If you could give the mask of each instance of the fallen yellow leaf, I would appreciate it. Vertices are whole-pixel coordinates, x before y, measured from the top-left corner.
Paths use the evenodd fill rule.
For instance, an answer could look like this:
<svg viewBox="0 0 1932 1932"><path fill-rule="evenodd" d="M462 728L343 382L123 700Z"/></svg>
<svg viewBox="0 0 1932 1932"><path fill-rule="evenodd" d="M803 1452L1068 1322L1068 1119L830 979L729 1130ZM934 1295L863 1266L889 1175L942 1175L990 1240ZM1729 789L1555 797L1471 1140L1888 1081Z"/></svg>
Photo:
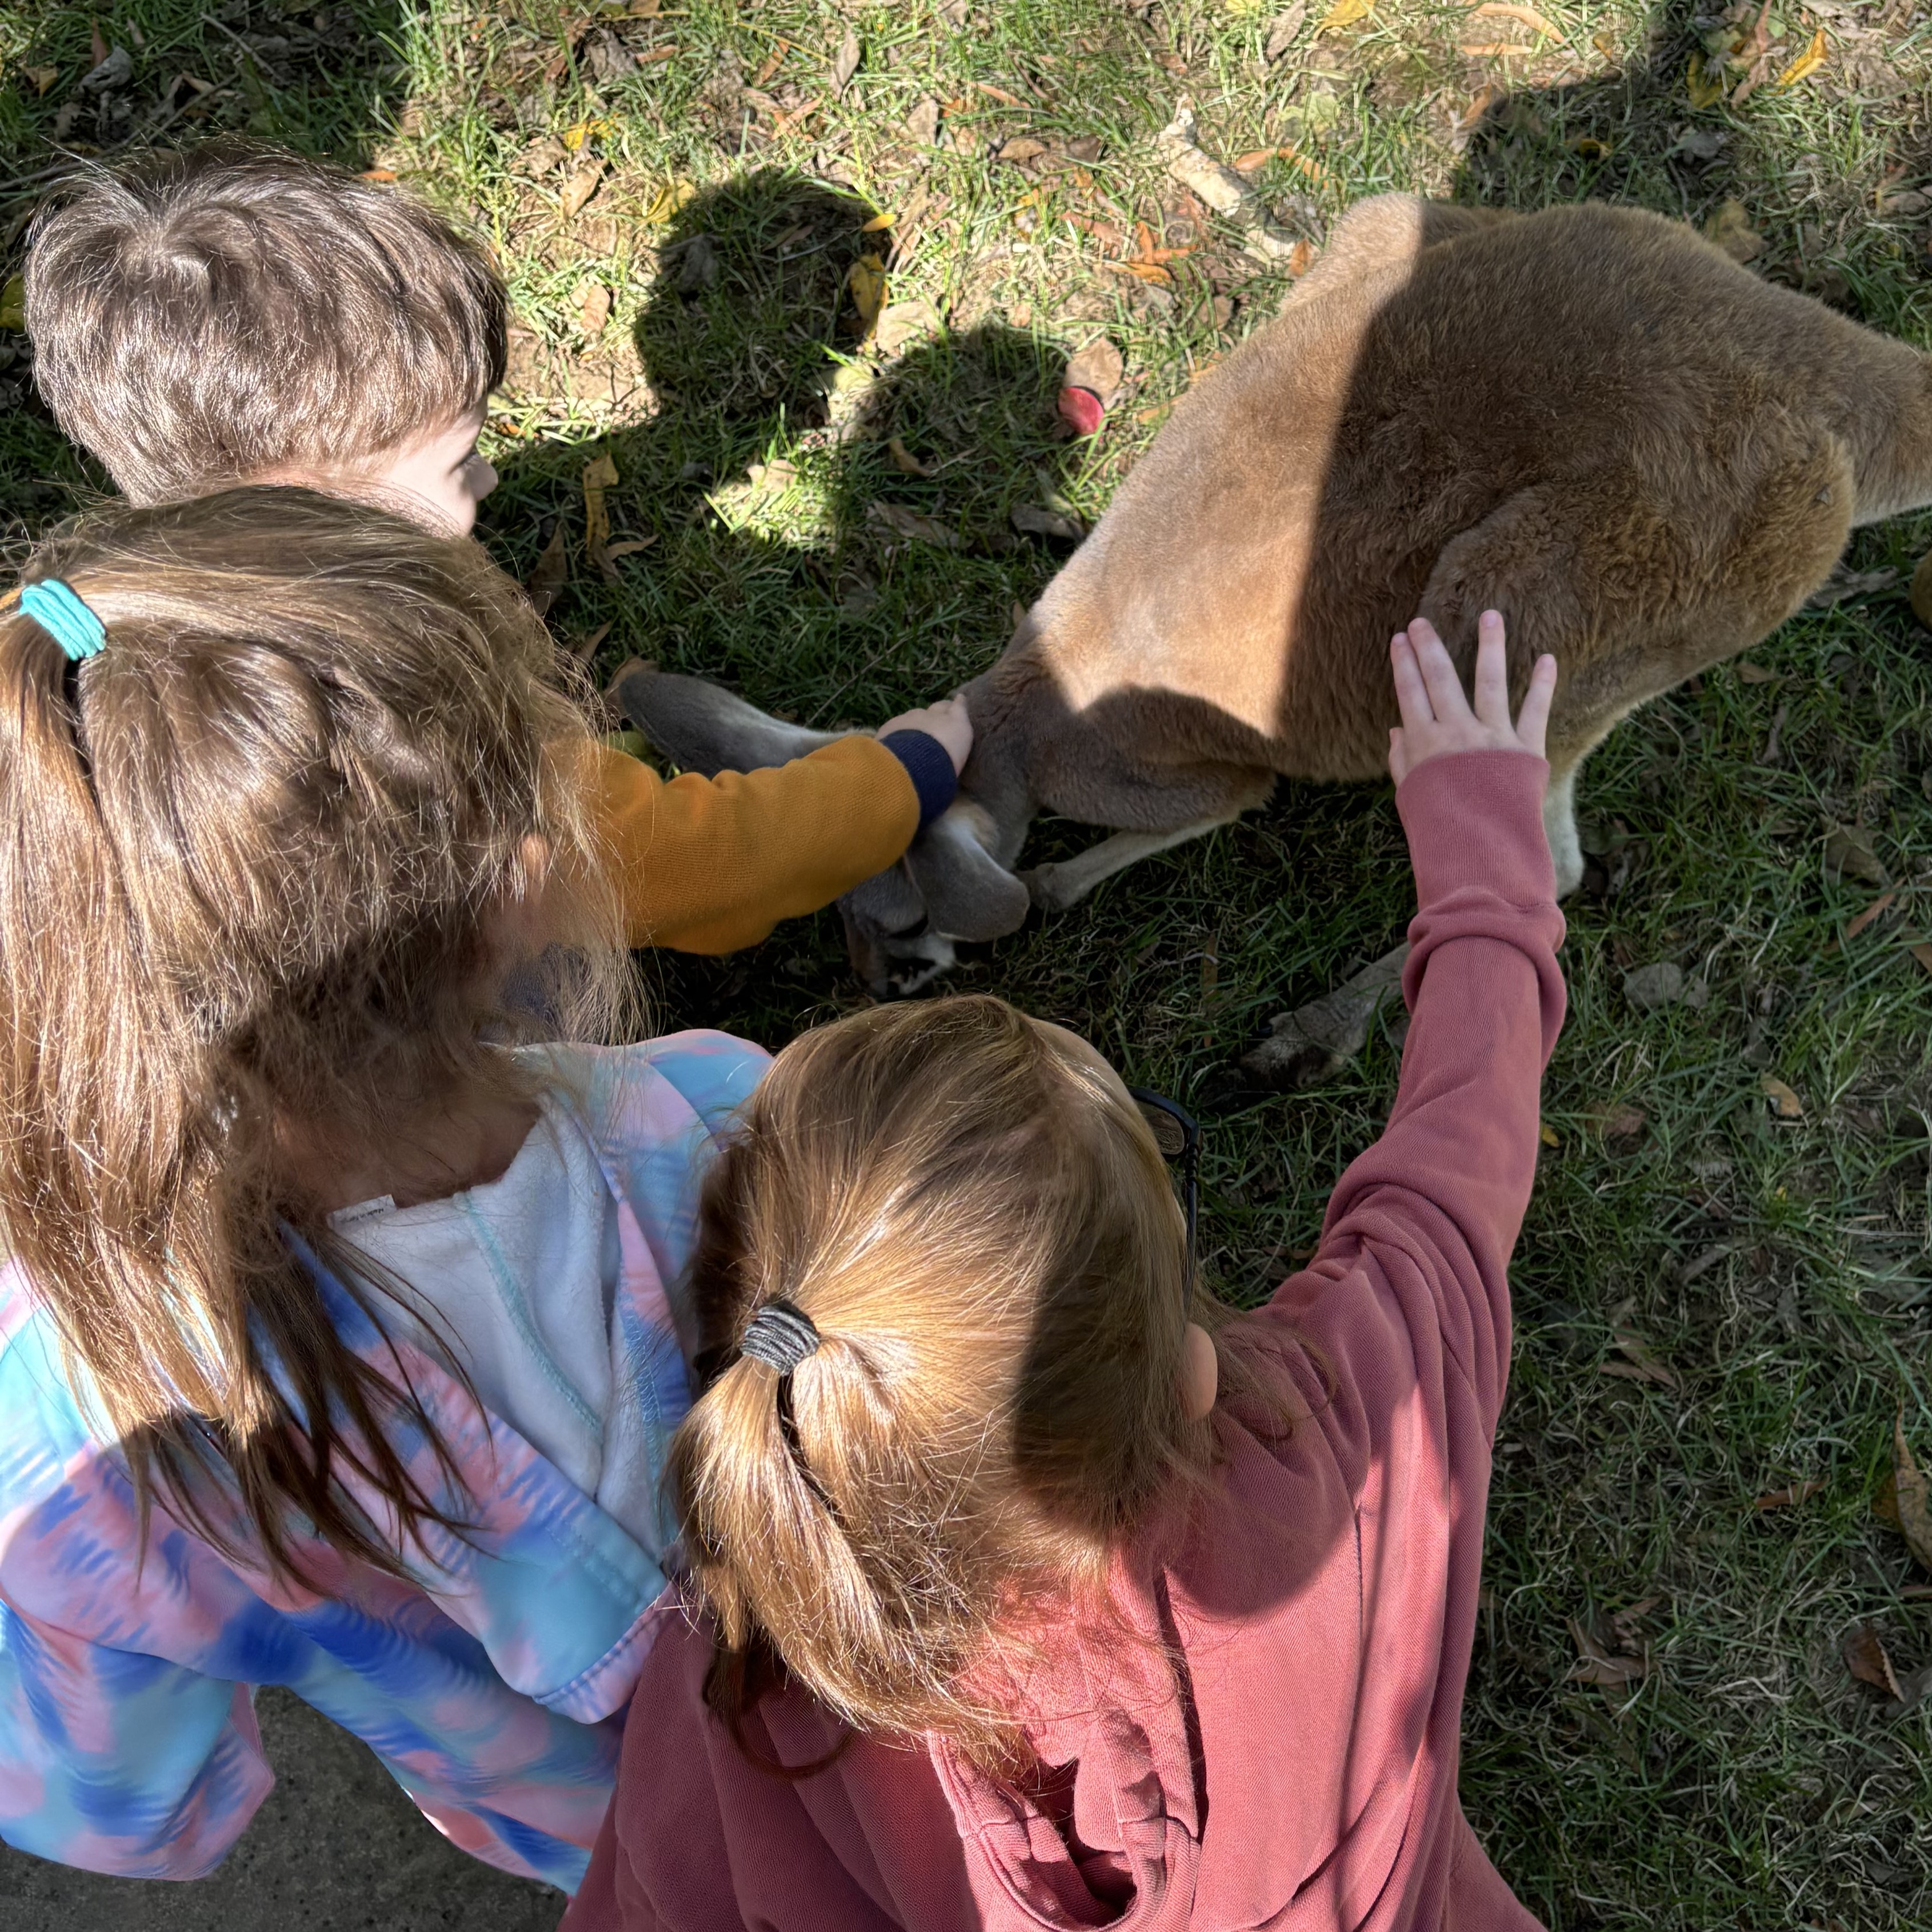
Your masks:
<svg viewBox="0 0 1932 1932"><path fill-rule="evenodd" d="M644 220L649 225L660 226L669 223L678 212L697 196L698 188L689 181L674 178L659 190L644 214Z"/></svg>
<svg viewBox="0 0 1932 1932"><path fill-rule="evenodd" d="M581 474L586 518L584 548L586 558L602 562L610 533L609 516L604 496L608 490L616 486L620 478L614 462L607 450L585 464Z"/></svg>
<svg viewBox="0 0 1932 1932"><path fill-rule="evenodd" d="M1726 88L1720 70L1714 76L1707 68L1705 56L1701 51L1691 54L1687 71L1687 91L1690 106L1698 110L1713 106L1724 98Z"/></svg>
<svg viewBox="0 0 1932 1932"><path fill-rule="evenodd" d="M1560 1148L1562 1142L1558 1132L1546 1122L1540 1122L1538 1130L1539 1140L1543 1145L1553 1149Z"/></svg>
<svg viewBox="0 0 1932 1932"><path fill-rule="evenodd" d="M1373 0L1336 0L1318 22L1316 29L1318 34L1330 32L1354 23L1366 16L1372 10Z"/></svg>
<svg viewBox="0 0 1932 1932"><path fill-rule="evenodd" d="M574 153L580 150L588 140L607 135L614 130L614 123L608 118L593 118L580 122L562 131L560 137L566 150Z"/></svg>
<svg viewBox="0 0 1932 1932"><path fill-rule="evenodd" d="M888 282L883 260L878 254L868 254L856 260L848 269L847 281L862 324L862 333L870 334L887 297Z"/></svg>
<svg viewBox="0 0 1932 1932"><path fill-rule="evenodd" d="M877 214L863 224L860 231L863 233L880 232L890 229L896 220L895 212L887 211Z"/></svg>
<svg viewBox="0 0 1932 1932"><path fill-rule="evenodd" d="M1816 32L1805 52L1778 76L1774 85L1779 88L1787 88L1798 83L1823 64L1827 58L1827 45L1824 30L1821 28Z"/></svg>

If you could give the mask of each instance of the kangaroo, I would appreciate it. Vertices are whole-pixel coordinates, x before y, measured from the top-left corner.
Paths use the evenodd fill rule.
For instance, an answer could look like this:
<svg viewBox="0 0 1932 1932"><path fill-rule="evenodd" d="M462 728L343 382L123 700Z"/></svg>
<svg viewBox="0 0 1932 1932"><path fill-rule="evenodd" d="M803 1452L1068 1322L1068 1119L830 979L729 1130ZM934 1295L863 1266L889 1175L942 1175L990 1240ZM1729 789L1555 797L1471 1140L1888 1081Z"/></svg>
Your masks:
<svg viewBox="0 0 1932 1932"><path fill-rule="evenodd" d="M1760 640L1828 577L1854 527L1932 502L1932 360L1748 272L1684 225L1637 210L1589 203L1520 214L1388 195L1356 204L1280 312L1185 394L1103 517L966 694L977 734L958 802L897 866L842 901L854 969L878 991L908 991L952 963L952 940L995 938L1018 926L1031 903L1064 908L1124 866L1220 826L1267 799L1276 776L1357 781L1381 776L1396 712L1386 654L1390 634L1418 611L1433 622L1468 676L1479 612L1493 605L1508 620L1513 705L1538 652L1558 658L1546 820L1560 888L1574 890L1583 871L1573 806L1582 760L1633 707ZM614 699L667 754L698 770L776 761L824 742L695 680L632 673L620 677ZM1042 810L1112 831L1070 861L1015 873L1030 821Z"/></svg>

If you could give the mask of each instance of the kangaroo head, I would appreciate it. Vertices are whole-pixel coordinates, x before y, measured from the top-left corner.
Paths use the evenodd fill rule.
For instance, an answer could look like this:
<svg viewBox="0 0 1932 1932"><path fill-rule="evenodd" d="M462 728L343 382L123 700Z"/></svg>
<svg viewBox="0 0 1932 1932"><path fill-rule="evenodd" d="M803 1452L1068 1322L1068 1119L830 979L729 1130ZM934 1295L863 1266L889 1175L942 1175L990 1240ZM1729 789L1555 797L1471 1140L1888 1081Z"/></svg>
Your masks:
<svg viewBox="0 0 1932 1932"><path fill-rule="evenodd" d="M952 967L956 942L991 940L1017 929L1030 903L1026 884L991 855L999 839L992 814L963 793L950 808L920 835L898 863L857 886L838 902L853 969L875 994L908 994ZM783 764L835 741L840 734L811 730L770 716L719 687L696 678L656 671L634 662L620 672L610 686L611 700L662 753L684 769L706 775Z"/></svg>

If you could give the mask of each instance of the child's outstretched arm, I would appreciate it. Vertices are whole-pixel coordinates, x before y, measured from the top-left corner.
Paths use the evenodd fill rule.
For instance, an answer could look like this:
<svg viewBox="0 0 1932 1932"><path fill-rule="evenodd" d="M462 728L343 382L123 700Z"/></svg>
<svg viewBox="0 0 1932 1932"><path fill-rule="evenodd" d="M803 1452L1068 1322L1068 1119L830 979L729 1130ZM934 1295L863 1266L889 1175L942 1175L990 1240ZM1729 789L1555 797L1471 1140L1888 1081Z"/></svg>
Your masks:
<svg viewBox="0 0 1932 1932"><path fill-rule="evenodd" d="M1349 1167L1334 1191L1315 1262L1282 1290L1277 1306L1330 1352L1346 1382L1379 1358L1372 1382L1420 1382L1424 1401L1462 1408L1445 1381L1474 1399L1472 1421L1492 1434L1508 1364L1510 1329L1506 1268L1527 1204L1538 1154L1540 1082L1564 1012L1564 991L1555 955L1564 934L1540 810L1549 770L1541 754L1556 666L1547 656L1538 662L1518 721L1509 719L1503 620L1491 611L1482 617L1472 709L1442 642L1421 620L1393 640L1390 658L1403 724L1391 732L1390 764L1417 881L1418 904L1402 985L1413 1015L1395 1106L1382 1138ZM1364 1266L1385 1292L1365 1297L1334 1288Z"/></svg>
<svg viewBox="0 0 1932 1932"><path fill-rule="evenodd" d="M814 912L898 860L918 831L950 803L973 740L965 704L955 698L892 719L874 735L850 735L782 766L664 780L647 766L616 751L598 748L591 776L592 808L614 854L631 943L712 955L760 942L781 920Z"/></svg>

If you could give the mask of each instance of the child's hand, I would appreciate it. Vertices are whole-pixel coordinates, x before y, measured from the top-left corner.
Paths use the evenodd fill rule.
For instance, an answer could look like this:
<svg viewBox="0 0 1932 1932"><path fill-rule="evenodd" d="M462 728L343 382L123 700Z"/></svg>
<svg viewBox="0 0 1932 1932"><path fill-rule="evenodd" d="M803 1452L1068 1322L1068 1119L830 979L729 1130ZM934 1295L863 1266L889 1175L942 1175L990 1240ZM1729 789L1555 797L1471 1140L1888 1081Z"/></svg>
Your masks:
<svg viewBox="0 0 1932 1932"><path fill-rule="evenodd" d="M971 752L974 735L973 723L964 698L957 694L932 704L900 714L880 727L874 735L882 739L896 730L908 730L922 731L937 740L948 753L956 774L962 771Z"/></svg>
<svg viewBox="0 0 1932 1932"><path fill-rule="evenodd" d="M1391 640L1392 668L1402 723L1390 730L1389 760L1391 775L1399 786L1412 771L1432 758L1456 752L1490 749L1521 750L1544 756L1546 729L1558 674L1556 659L1546 653L1537 659L1518 718L1513 727L1508 712L1504 624L1500 613L1490 609L1480 617L1473 711L1465 697L1456 670L1437 632L1420 616Z"/></svg>

